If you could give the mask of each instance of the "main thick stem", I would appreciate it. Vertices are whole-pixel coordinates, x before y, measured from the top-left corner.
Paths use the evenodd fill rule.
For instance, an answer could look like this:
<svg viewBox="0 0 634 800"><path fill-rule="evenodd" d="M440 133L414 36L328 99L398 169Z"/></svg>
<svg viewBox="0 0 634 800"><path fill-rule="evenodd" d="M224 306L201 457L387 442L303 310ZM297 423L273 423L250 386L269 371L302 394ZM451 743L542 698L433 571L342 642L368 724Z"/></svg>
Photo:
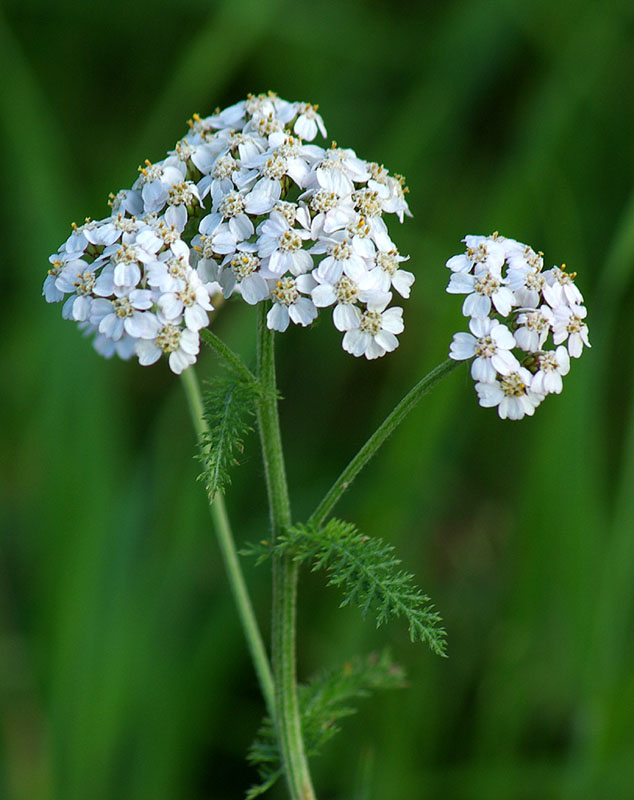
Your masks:
<svg viewBox="0 0 634 800"><path fill-rule="evenodd" d="M298 567L289 557L275 557L273 566L272 659L275 699L275 721L283 768L292 800L315 800L303 742L297 695L296 660L296 607ZM278 415L274 352L274 334L266 327L266 305L262 303L258 326L258 363L257 376L263 391L258 408L258 420L268 493L272 533L274 541L285 528L292 523Z"/></svg>
<svg viewBox="0 0 634 800"><path fill-rule="evenodd" d="M255 670L269 714L274 718L275 710L273 678L266 651L240 565L222 494L218 492L215 496L209 498L211 515L225 567ZM198 440L201 441L208 428L203 413L203 404L199 385L193 366L182 372L182 378L193 423Z"/></svg>

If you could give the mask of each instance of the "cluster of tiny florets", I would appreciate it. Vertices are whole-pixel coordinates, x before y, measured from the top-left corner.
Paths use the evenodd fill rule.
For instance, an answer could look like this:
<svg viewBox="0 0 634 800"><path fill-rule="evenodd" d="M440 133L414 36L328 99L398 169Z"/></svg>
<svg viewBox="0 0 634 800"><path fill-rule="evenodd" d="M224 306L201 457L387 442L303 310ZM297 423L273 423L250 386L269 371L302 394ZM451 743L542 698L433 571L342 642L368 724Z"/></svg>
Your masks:
<svg viewBox="0 0 634 800"><path fill-rule="evenodd" d="M497 407L500 418L518 419L533 414L546 395L562 392L562 379L570 370L570 357L579 358L584 346L590 347L583 296L574 282L575 274L566 272L565 266L543 270L543 254L517 241L495 234L491 236L468 236L463 240L467 246L466 253L451 257L446 265L452 272L447 292L466 295L461 311L469 320L470 333L455 333L450 350L450 357L456 360L472 359L471 370L480 404L486 407Z"/></svg>
<svg viewBox="0 0 634 800"><path fill-rule="evenodd" d="M177 374L197 360L200 330L208 325L213 295L237 295L250 305L271 301L267 327L284 332L291 323L307 326L317 317L319 308L333 307L333 323L343 334L342 347L353 355L376 358L396 348L403 325L401 307L389 307L393 290L407 299L415 276L399 267L405 260L390 237L382 214L409 215L402 178L390 175L383 166L360 159L352 149L305 144L327 131L315 105L284 101L272 93L254 96L203 119L196 114L189 124L189 132L161 162L146 161L132 187L111 196L111 216L74 227L70 236L53 257L43 292L48 302L64 301L63 317L79 322L102 355L137 356L142 365L152 364L166 353L171 369Z"/></svg>

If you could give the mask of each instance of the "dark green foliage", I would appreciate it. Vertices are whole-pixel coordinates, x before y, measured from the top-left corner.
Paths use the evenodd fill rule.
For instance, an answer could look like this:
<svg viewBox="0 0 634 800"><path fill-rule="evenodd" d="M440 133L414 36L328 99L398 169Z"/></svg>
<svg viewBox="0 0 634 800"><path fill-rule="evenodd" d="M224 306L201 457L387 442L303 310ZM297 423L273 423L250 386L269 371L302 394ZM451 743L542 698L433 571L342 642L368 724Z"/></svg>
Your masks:
<svg viewBox="0 0 634 800"><path fill-rule="evenodd" d="M391 660L389 653L384 652L379 656L374 654L366 658L356 658L346 662L342 667L322 672L305 685L299 687L298 697L301 711L302 730L308 756L318 755L323 747L340 729L336 722L358 711L350 702L366 697L374 690L400 688L405 685L403 670ZM281 775L280 756L273 723L270 718L266 717L249 752L248 759L259 771L260 783L250 789L246 800L252 800L267 791Z"/></svg>
<svg viewBox="0 0 634 800"><path fill-rule="evenodd" d="M439 655L445 655L445 633L440 624L440 616L429 603L429 598L415 585L413 576L400 568L401 561L394 555L394 547L380 539L361 534L352 523L332 518L321 528L299 525L293 527L272 546L264 542L246 552L257 555L261 560L274 553L292 555L298 562L311 561L313 572L324 568L329 576L328 585L340 587L345 595L340 606L351 604L359 606L364 617L370 612L376 616L377 628L392 617L406 617L412 641L424 641Z"/></svg>
<svg viewBox="0 0 634 800"><path fill-rule="evenodd" d="M233 372L229 372L207 384L208 388L204 396L204 415L208 428L203 437L200 456L204 469L199 478L204 482L210 497L230 484L230 469L238 463L237 457L243 452L243 440L252 429L252 421L259 392L257 384L245 381Z"/></svg>

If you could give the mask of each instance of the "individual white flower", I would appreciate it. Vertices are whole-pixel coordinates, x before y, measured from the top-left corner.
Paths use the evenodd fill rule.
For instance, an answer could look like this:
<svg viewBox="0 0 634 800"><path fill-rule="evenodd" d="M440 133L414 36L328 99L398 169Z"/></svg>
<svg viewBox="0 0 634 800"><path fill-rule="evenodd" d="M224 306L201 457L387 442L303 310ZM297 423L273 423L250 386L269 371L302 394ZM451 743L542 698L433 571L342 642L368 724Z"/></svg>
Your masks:
<svg viewBox="0 0 634 800"><path fill-rule="evenodd" d="M148 340L137 340L135 344L135 351L139 359L139 363L144 366L155 363L163 353L169 355L169 367L175 374L179 374L189 366L195 363L200 347L199 334L189 329L185 329L166 321L159 330L155 338Z"/></svg>
<svg viewBox="0 0 634 800"><path fill-rule="evenodd" d="M114 218L110 217L103 220L95 221L88 221L82 227L82 231L88 243L93 245L98 248L101 247L106 247L114 243L121 235L121 230L115 223Z"/></svg>
<svg viewBox="0 0 634 800"><path fill-rule="evenodd" d="M203 174L210 171L215 160L215 156L204 140L195 141L194 137L186 137L177 142L174 150L170 151L170 155L174 156L188 167L190 162Z"/></svg>
<svg viewBox="0 0 634 800"><path fill-rule="evenodd" d="M134 288L139 284L142 275L141 268L141 264L145 261L150 261L154 259L146 258L145 252L137 249L133 244L120 244L110 255L111 261L114 267L112 274L113 288L113 292L115 286L122 289L129 288ZM105 255L109 254L110 248L106 248Z"/></svg>
<svg viewBox="0 0 634 800"><path fill-rule="evenodd" d="M75 260L67 263L55 279L55 288L65 294L70 293L62 308L62 318L78 321L85 321L89 320L97 279L96 270L103 265L98 262L89 264L82 260Z"/></svg>
<svg viewBox="0 0 634 800"><path fill-rule="evenodd" d="M221 223L226 222L236 241L247 240L254 232L253 222L246 212L246 202L245 195L235 190L226 193L217 205L215 205L212 213L202 219L199 228L200 232L208 235L214 233Z"/></svg>
<svg viewBox="0 0 634 800"><path fill-rule="evenodd" d="M300 103L297 109L298 115L293 127L295 133L307 141L312 141L316 136L319 131L324 138L328 135L321 115L317 113L319 106L308 103Z"/></svg>
<svg viewBox="0 0 634 800"><path fill-rule="evenodd" d="M324 152L324 157L313 165L311 175L307 176L306 188L321 188L343 197L353 193L355 182L366 182L370 176L365 164L352 149L332 148Z"/></svg>
<svg viewBox="0 0 634 800"><path fill-rule="evenodd" d="M506 375L519 369L520 365L516 358L511 351L517 346L512 333L502 324L487 318L472 318L469 323L470 333L461 332L454 335L450 348L450 357L455 360L462 360L474 358L471 367L471 375L474 380L489 383L494 381L497 374Z"/></svg>
<svg viewBox="0 0 634 800"><path fill-rule="evenodd" d="M390 298L380 295L368 302L367 310L362 313L357 327L347 330L343 337L342 346L344 350L357 357L364 356L369 359L374 359L394 350L398 345L397 335L405 329L402 319L402 308L394 307L385 310Z"/></svg>
<svg viewBox="0 0 634 800"><path fill-rule="evenodd" d="M280 98L273 92L269 92L256 95L249 94L245 102L244 107L246 114L256 119L260 118L275 118L284 124L288 123L292 120L296 113L297 104L286 101Z"/></svg>
<svg viewBox="0 0 634 800"><path fill-rule="evenodd" d="M309 222L309 217L307 216L305 207L300 207L297 203L280 200L275 203L273 207L274 211L282 215L290 226L293 226L296 221L305 226L305 220Z"/></svg>
<svg viewBox="0 0 634 800"><path fill-rule="evenodd" d="M396 248L389 236L386 224L382 217L383 210L380 195L378 191L366 187L357 190L353 193L352 198L355 209L370 229L370 236L380 250L385 251L390 251Z"/></svg>
<svg viewBox="0 0 634 800"><path fill-rule="evenodd" d="M567 350L562 344L553 351L541 351L536 354L538 370L533 376L531 383L531 391L544 395L552 393L561 393L563 385L562 377L568 374L570 367L570 358Z"/></svg>
<svg viewBox="0 0 634 800"><path fill-rule="evenodd" d="M525 368L521 367L507 375L502 375L492 382L478 382L475 386L480 405L484 407L498 407L499 418L517 420L522 419L525 415L532 416L536 408L543 399L543 395L538 394L531 390L532 374Z"/></svg>
<svg viewBox="0 0 634 800"><path fill-rule="evenodd" d="M53 265L49 269L43 285L42 294L48 303L59 302L64 299L65 292L59 288L56 284L57 279L65 266L64 262L52 255L49 262Z"/></svg>
<svg viewBox="0 0 634 800"><path fill-rule="evenodd" d="M364 286L360 285L344 274L338 280L330 282L320 277L317 270L312 274L320 283L313 289L311 293L314 304L319 308L335 305L333 312L333 323L338 330L345 331L358 328L361 320L361 311L355 303L359 302L368 303L368 302L385 300L389 302L390 296L376 291L368 275Z"/></svg>
<svg viewBox="0 0 634 800"><path fill-rule="evenodd" d="M111 299L101 298L96 298L92 304L90 316L90 322L97 327L99 332L108 338L118 341L126 332L131 338L142 339L151 339L156 336L160 327L156 315L149 311L154 303L152 292L148 290L134 290Z"/></svg>
<svg viewBox="0 0 634 800"><path fill-rule="evenodd" d="M143 246L149 246L152 252L155 252L153 245L150 245L151 237L155 237L160 241L159 251L164 246L171 247L176 243L181 241L181 234L184 228L176 224L169 224L164 216L160 217L153 215L148 215L142 219L148 225L144 230L139 233L136 240Z"/></svg>
<svg viewBox="0 0 634 800"><path fill-rule="evenodd" d="M290 271L295 276L309 271L313 265L312 258L308 251L303 249L303 242L310 238L310 232L303 228L291 227L283 214L273 211L265 222L258 228L259 236L257 243L259 256L266 261L264 265L268 276L276 277Z"/></svg>
<svg viewBox="0 0 634 800"><path fill-rule="evenodd" d="M261 262L256 253L256 245L244 243L232 256L228 256L223 262L219 280L225 297L230 297L236 288L243 298L249 305L253 305L269 297L269 287L267 283L259 272Z"/></svg>
<svg viewBox="0 0 634 800"><path fill-rule="evenodd" d="M202 207L203 203L196 184L190 181L183 181L174 185L169 188L167 200L168 208L165 213L165 220L168 225L173 226L182 231L185 227L191 211L195 205Z"/></svg>
<svg viewBox="0 0 634 800"><path fill-rule="evenodd" d="M368 266L362 257L356 253L351 243L346 236L345 232L336 232L328 237L323 237L310 249L310 253L319 254L324 253L328 254L321 261L315 272L316 279L333 283L339 280L344 273L357 282L362 282L368 274Z"/></svg>
<svg viewBox="0 0 634 800"><path fill-rule="evenodd" d="M284 277L276 281L271 289L271 296L274 302L267 315L267 325L269 329L284 332L288 327L290 321L303 326L309 325L316 318L318 313L313 301L304 295L310 293L315 285L314 279L309 275L301 275L296 278Z"/></svg>
<svg viewBox="0 0 634 800"><path fill-rule="evenodd" d="M138 216L143 215L144 205L140 192L130 189L123 189L115 194L111 193L108 200L108 204L112 209L113 214L119 213L124 214L128 214L132 216Z"/></svg>
<svg viewBox="0 0 634 800"><path fill-rule="evenodd" d="M282 189L282 182L287 175L297 186L302 187L309 171L308 162L310 158L299 140L280 134L271 135L270 139L276 144L273 150L259 154L248 161L243 161L243 169L236 179L236 184L241 188L256 181L253 187L253 194L259 196L263 207L254 209L254 213L267 213L280 198ZM264 198L270 198L271 202L268 207L264 207Z"/></svg>
<svg viewBox="0 0 634 800"><path fill-rule="evenodd" d="M480 317L486 317L491 312L491 303L502 316L507 316L516 301L513 292L504 285L504 280L499 274L492 272L485 272L474 275L464 271L456 271L452 275L446 291L449 293L468 294L463 303L462 312L465 316Z"/></svg>
<svg viewBox="0 0 634 800"><path fill-rule="evenodd" d="M143 202L144 213L159 213L167 202L170 188L184 181L186 174L186 167L181 161L174 164L165 164L164 162L152 163L146 159L145 167L141 168L139 177L133 186L135 190L140 189Z"/></svg>
<svg viewBox="0 0 634 800"><path fill-rule="evenodd" d="M367 219L354 211L354 218L349 221L345 227L345 231L348 238L351 242L355 252L363 258L371 262L375 261L377 254L377 248L374 241L373 234L373 226L369 223ZM396 252L395 246L391 250L382 252ZM388 241L388 237L383 241ZM404 261L407 257L402 257Z"/></svg>
<svg viewBox="0 0 634 800"><path fill-rule="evenodd" d="M197 266L202 278L207 272L209 276L204 280L215 280L217 272L217 257L231 254L236 251L237 243L236 236L231 231L227 223L217 223L217 217L215 226L211 225L210 215L202 219L199 227L200 233L192 238L192 250L199 255Z"/></svg>
<svg viewBox="0 0 634 800"><path fill-rule="evenodd" d="M222 200L227 193L234 191L236 187L233 179L240 168L239 162L229 153L223 152L215 161L209 173L204 176L198 183L198 188L200 196L204 199L209 194L211 194L213 206L217 206Z"/></svg>
<svg viewBox="0 0 634 800"><path fill-rule="evenodd" d="M469 273L475 270L481 272L489 272L500 273L505 260L505 250L503 242L495 236L468 235L463 240L467 246L466 252L452 257L445 264L452 272Z"/></svg>
<svg viewBox="0 0 634 800"><path fill-rule="evenodd" d="M504 245L506 256L506 260L510 270L528 272L535 271L540 272L543 268L543 253L535 251L529 246L512 239L498 236L497 241Z"/></svg>
<svg viewBox="0 0 634 800"><path fill-rule="evenodd" d="M261 153L267 148L267 140L263 137L237 131L228 130L226 138L226 146L229 151L242 162L249 160Z"/></svg>
<svg viewBox="0 0 634 800"><path fill-rule="evenodd" d="M192 331L196 332L209 324L209 318L207 312L213 310L208 293L197 273L192 271L186 280L178 281L174 291L163 293L158 300L158 304L166 320L172 322L178 319L183 315L186 328Z"/></svg>
<svg viewBox="0 0 634 800"><path fill-rule="evenodd" d="M75 223L72 223L72 232L65 242L61 249L65 255L65 260L76 259L80 258L84 255L89 243L84 231L85 225L79 226Z"/></svg>
<svg viewBox="0 0 634 800"><path fill-rule="evenodd" d="M508 287L514 292L516 305L525 308L535 308L540 304L543 290L546 284L543 274L536 268L527 267L523 264L514 269L509 267L506 277Z"/></svg>
<svg viewBox="0 0 634 800"><path fill-rule="evenodd" d="M520 348L528 352L532 352L540 350L543 346L553 326L555 319L551 310L548 306L544 305L537 309L525 310L518 314L516 322L518 326L514 333L517 344Z"/></svg>
<svg viewBox="0 0 634 800"><path fill-rule="evenodd" d="M190 252L188 246L180 239L172 245L170 249L161 253L158 260L150 263L146 267L145 277L148 285L157 288L161 293L175 291L182 283L187 281L193 270L190 264Z"/></svg>
<svg viewBox="0 0 634 800"><path fill-rule="evenodd" d="M560 344L567 340L567 344L569 355L575 358L580 357L584 346L590 347L588 336L588 328L584 321L587 314L587 309L579 304L570 306L560 306L554 309L553 340L556 345Z"/></svg>
<svg viewBox="0 0 634 800"><path fill-rule="evenodd" d="M391 250L387 252L377 252L375 259L374 266L370 269L370 274L375 281L377 286L382 292L388 292L392 286L402 297L407 298L410 296L410 290L415 278L414 274L408 271L399 269L399 263L408 260L410 256L402 256L395 250Z"/></svg>
<svg viewBox="0 0 634 800"><path fill-rule="evenodd" d="M334 192L330 192L324 189L316 188L300 195L300 200L306 201L313 216L310 229L312 238L316 239L323 235L328 235L347 226L355 221L358 216L355 210L351 195L342 198Z"/></svg>
<svg viewBox="0 0 634 800"><path fill-rule="evenodd" d="M577 273L565 273L565 263L562 268L554 267L550 270L544 271L544 277L547 283L543 290L544 299L554 308L564 305L573 306L581 306L583 303L583 297L578 287L573 283Z"/></svg>
<svg viewBox="0 0 634 800"><path fill-rule="evenodd" d="M377 187L377 184L385 184L387 188L387 192L381 192L381 203L383 211L387 213L395 213L402 224L405 215L411 217L413 216L405 199L405 194L409 191L405 184L405 179L399 175L394 176L388 176L385 181L376 181L372 180L368 181L368 187L372 189Z"/></svg>

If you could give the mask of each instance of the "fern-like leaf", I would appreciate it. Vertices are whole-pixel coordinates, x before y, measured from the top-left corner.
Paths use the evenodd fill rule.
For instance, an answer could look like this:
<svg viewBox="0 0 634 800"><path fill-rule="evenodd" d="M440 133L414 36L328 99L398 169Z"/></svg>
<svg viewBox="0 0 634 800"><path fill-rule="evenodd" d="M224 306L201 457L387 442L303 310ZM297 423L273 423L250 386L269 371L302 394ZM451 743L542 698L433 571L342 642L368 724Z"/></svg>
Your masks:
<svg viewBox="0 0 634 800"><path fill-rule="evenodd" d="M243 452L244 438L252 429L251 421L255 411L255 405L259 397L259 389L256 383L244 381L239 375L229 372L209 384L204 396L204 416L208 429L201 442L200 457L204 467L199 479L204 481L207 491L212 498L218 490L222 491L230 482L230 469L238 463L238 456Z"/></svg>
<svg viewBox="0 0 634 800"><path fill-rule="evenodd" d="M403 670L392 661L390 655L386 652L379 656L373 655L365 659L359 658L348 661L340 668L322 672L305 685L299 686L298 699L300 708L302 732L307 756L318 755L324 744L338 732L338 720L356 713L356 709L350 702L367 696L372 690L381 689L402 688L405 684ZM279 750L272 721L267 717L263 722L257 737L249 751L248 760L258 768L260 782L249 790L245 800L253 800L266 792L282 774Z"/></svg>
<svg viewBox="0 0 634 800"><path fill-rule="evenodd" d="M298 561L311 561L313 571L325 569L329 577L328 584L340 587L344 594L341 606L353 603L360 608L363 616L373 612L378 627L392 617L402 616L407 620L411 641L425 641L436 654L445 655L445 633L440 624L440 616L432 607L427 596L416 586L413 576L400 568L400 560L394 556L394 547L380 539L374 539L362 534L351 523L331 518L323 528L297 525L292 528L267 551L290 554Z"/></svg>

